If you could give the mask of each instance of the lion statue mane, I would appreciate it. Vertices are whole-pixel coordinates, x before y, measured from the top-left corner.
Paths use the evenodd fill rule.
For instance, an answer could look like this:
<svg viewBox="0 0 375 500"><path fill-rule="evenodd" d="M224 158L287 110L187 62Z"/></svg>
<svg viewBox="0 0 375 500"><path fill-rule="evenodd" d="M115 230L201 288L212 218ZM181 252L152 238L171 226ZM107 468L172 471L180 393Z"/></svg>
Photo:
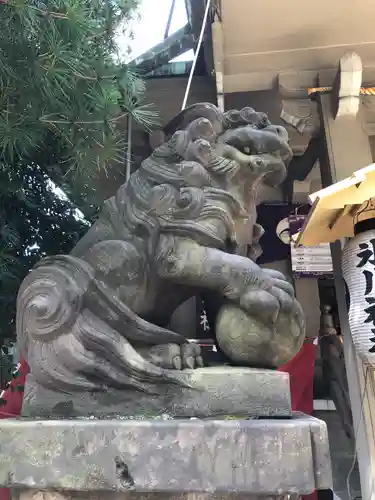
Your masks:
<svg viewBox="0 0 375 500"><path fill-rule="evenodd" d="M179 114L165 129L166 141L154 151L104 205L100 216L70 254L44 258L27 276L19 291L17 306L17 334L21 354L28 362L33 383L47 390L70 394L78 391L101 392L114 388L120 391L130 389L155 396L164 384L189 385L183 372L203 366L199 347L169 328L170 317L182 302L202 292L214 292L224 299L217 321L218 343L233 362L247 366L266 366L275 368L295 355L302 343L304 335L304 318L291 286L280 272L260 269L256 264L262 228L255 223L259 187L263 184L278 185L286 176L286 166L292 155L285 128L271 124L265 114L246 108L223 113L213 105L205 103L191 106Z"/></svg>

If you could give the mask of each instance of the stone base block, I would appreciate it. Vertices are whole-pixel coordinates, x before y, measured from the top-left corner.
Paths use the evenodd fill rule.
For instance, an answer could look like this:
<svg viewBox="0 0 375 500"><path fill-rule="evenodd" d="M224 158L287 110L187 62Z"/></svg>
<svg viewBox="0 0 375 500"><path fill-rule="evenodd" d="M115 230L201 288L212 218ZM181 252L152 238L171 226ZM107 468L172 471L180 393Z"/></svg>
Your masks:
<svg viewBox="0 0 375 500"><path fill-rule="evenodd" d="M223 494L201 493L165 494L167 493L143 493L129 492L125 493L111 492L95 492L91 493L73 492L39 491L26 490L22 491L13 491L12 500L298 500L298 495L275 495L261 496L245 494Z"/></svg>
<svg viewBox="0 0 375 500"><path fill-rule="evenodd" d="M121 420L54 420L44 421L6 420L0 421L0 486L23 490L56 490L62 492L89 492L80 498L102 498L102 492L108 492L108 500L120 500L119 492L123 492L122 500L128 499L153 500L155 492L164 493L163 499L178 499L196 493L210 493L206 498L220 499L223 495L244 493L255 496L277 496L289 494L308 494L317 489L331 488L332 482L327 431L325 423L314 418L297 414L290 419L240 420L151 420L147 421Z"/></svg>
<svg viewBox="0 0 375 500"><path fill-rule="evenodd" d="M12 500L299 500L298 495L275 495L261 496L245 494L223 494L201 493L167 494L163 493L134 493L136 492L120 493L99 492L92 493L72 492L40 491L27 490L23 491L14 492L12 496Z"/></svg>
<svg viewBox="0 0 375 500"><path fill-rule="evenodd" d="M291 417L291 406L289 380L288 374L271 370L267 370L221 366L179 372L178 376L185 382L185 386L159 383L158 393L154 396L130 389L121 391L107 388L101 392L92 393L87 392L67 394L50 391L41 387L34 382L32 374L28 374L22 411L23 416L47 418L56 417L68 418L72 416L78 417L90 415L97 417L137 416L141 415L150 418L164 414L179 418L192 417L216 417L226 415L232 415L240 417L254 416L269 417Z"/></svg>

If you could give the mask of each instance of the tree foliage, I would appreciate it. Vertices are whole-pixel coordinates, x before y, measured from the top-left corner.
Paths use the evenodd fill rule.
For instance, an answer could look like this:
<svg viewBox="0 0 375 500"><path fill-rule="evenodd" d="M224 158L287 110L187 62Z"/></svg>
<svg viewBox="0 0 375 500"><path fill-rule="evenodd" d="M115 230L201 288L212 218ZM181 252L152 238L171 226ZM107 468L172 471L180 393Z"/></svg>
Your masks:
<svg viewBox="0 0 375 500"><path fill-rule="evenodd" d="M40 166L34 163L14 165L13 170L9 172L4 166L0 166L0 318L0 336L2 340L14 338L15 328L15 312L17 292L21 282L30 269L44 256L48 254L68 253L77 241L88 229L90 225L70 202L56 195L54 186Z"/></svg>
<svg viewBox="0 0 375 500"><path fill-rule="evenodd" d="M138 0L37 0L12 0L0 6L0 115L0 151L9 168L20 158L32 157L36 149L43 149L46 138L51 132L60 143L61 164L74 173L92 175L94 169L106 169L111 162L123 162L124 148L124 132L118 130L117 124L129 115L137 122L150 127L155 121L154 111L143 102L144 82L128 67L117 59L116 32L131 19Z"/></svg>
<svg viewBox="0 0 375 500"><path fill-rule="evenodd" d="M0 340L14 335L15 299L20 283L29 270L43 255L69 252L76 241L87 228L88 222L78 217L74 205L56 195L51 179L59 185L82 208L89 192L89 180L99 169L106 169L115 162L123 164L126 148L123 131L117 125L128 117L146 127L152 126L156 120L154 112L143 100L145 88L143 82L134 71L121 62L117 56L116 32L127 27L139 3L135 0L0 0L0 316Z"/></svg>

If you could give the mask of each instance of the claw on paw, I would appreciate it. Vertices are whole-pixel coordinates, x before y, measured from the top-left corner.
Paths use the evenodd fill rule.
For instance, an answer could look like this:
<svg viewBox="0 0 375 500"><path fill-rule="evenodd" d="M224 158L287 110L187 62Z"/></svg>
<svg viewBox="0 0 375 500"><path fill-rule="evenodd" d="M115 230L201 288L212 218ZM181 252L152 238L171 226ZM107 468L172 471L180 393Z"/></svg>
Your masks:
<svg viewBox="0 0 375 500"><path fill-rule="evenodd" d="M157 345L150 348L139 349L140 354L147 360L160 367L167 369L183 370L184 369L194 369L203 366L203 360L201 356L200 346L192 343L186 343L181 345L175 344L167 344Z"/></svg>

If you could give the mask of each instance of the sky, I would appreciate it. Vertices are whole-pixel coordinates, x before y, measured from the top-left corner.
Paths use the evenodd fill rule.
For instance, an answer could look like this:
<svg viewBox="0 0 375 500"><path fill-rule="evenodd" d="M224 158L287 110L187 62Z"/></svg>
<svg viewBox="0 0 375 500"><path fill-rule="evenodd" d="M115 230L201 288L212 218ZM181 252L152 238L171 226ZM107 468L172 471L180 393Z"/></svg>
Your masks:
<svg viewBox="0 0 375 500"><path fill-rule="evenodd" d="M136 58L163 40L172 0L141 0L140 4L139 15L140 19L134 21L132 27L134 34L134 40L130 40L130 46L131 52L130 59ZM173 33L184 26L187 22L187 18L184 0L176 0L174 11L169 34ZM172 61L187 61L193 59L193 51L188 51ZM129 38L119 36L119 44L125 53L127 45L129 46Z"/></svg>

